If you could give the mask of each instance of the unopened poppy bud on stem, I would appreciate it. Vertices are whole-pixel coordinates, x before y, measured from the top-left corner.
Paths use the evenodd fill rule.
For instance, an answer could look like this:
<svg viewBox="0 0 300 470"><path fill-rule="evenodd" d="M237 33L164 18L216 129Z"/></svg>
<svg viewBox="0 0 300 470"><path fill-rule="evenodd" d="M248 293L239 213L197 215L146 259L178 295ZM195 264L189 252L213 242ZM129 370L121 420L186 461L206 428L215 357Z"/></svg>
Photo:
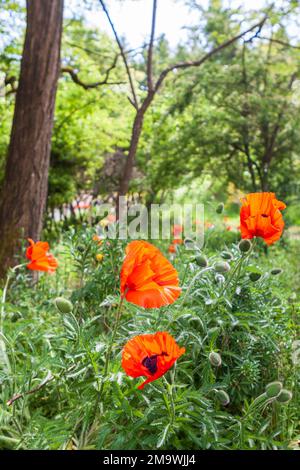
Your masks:
<svg viewBox="0 0 300 470"><path fill-rule="evenodd" d="M230 402L230 398L228 394L223 390L220 390L216 391L216 396L219 402L224 406L228 405Z"/></svg>
<svg viewBox="0 0 300 470"><path fill-rule="evenodd" d="M66 314L71 313L73 309L73 305L69 300L64 298L65 297L57 297L54 301L55 304L60 313Z"/></svg>
<svg viewBox="0 0 300 470"><path fill-rule="evenodd" d="M229 271L230 270L230 266L227 262L223 262L219 261L221 262L216 262L214 265L214 270L219 273L225 273Z"/></svg>
<svg viewBox="0 0 300 470"><path fill-rule="evenodd" d="M228 260L232 260L233 257L231 253L226 251L224 251L221 253L221 257L224 259Z"/></svg>
<svg viewBox="0 0 300 470"><path fill-rule="evenodd" d="M212 366L219 367L221 366L222 362L221 355L216 352L212 351L209 355L209 360Z"/></svg>
<svg viewBox="0 0 300 470"><path fill-rule="evenodd" d="M287 403L292 399L292 395L293 396L291 391L284 389L283 388L277 397L276 396L276 401L280 403Z"/></svg>
<svg viewBox="0 0 300 470"><path fill-rule="evenodd" d="M238 247L239 245L239 250L243 253L247 253L251 248L251 244L250 240L246 239L244 239L240 241Z"/></svg>
<svg viewBox="0 0 300 470"><path fill-rule="evenodd" d="M257 281L261 278L262 274L262 273L258 271L256 272L251 272L249 275L249 277L252 282L256 282Z"/></svg>
<svg viewBox="0 0 300 470"><path fill-rule="evenodd" d="M220 203L216 208L216 213L221 214L223 213L224 209L224 203Z"/></svg>
<svg viewBox="0 0 300 470"><path fill-rule="evenodd" d="M282 383L278 381L275 381L268 384L267 385L265 391L268 398L273 398L275 397L281 392L282 388Z"/></svg>
<svg viewBox="0 0 300 470"><path fill-rule="evenodd" d="M204 268L208 266L208 262L206 257L204 255L200 254L195 256L195 260L198 266L199 266Z"/></svg>
<svg viewBox="0 0 300 470"><path fill-rule="evenodd" d="M271 273L271 274L275 276L276 275L277 275L281 274L283 270L280 268L274 268L270 271Z"/></svg>

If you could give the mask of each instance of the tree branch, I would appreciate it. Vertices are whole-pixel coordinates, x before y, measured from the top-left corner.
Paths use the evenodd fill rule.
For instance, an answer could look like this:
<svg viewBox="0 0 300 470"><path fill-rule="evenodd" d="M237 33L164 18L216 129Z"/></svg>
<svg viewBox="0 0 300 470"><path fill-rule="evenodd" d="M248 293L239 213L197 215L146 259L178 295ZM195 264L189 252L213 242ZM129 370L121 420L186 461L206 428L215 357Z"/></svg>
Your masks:
<svg viewBox="0 0 300 470"><path fill-rule="evenodd" d="M161 73L158 79L154 88L155 92L159 89L167 75L171 72L177 69L185 69L191 67L198 67L210 58L225 48L229 46L244 36L248 33L258 28L258 32L260 32L262 28L268 17L266 15L260 22L255 25L223 43L209 52L200 59L195 61L184 62L175 64L170 66L163 71ZM257 36L258 33L256 32L253 38Z"/></svg>
<svg viewBox="0 0 300 470"><path fill-rule="evenodd" d="M147 77L148 91L152 91L153 89L153 45L155 33L156 18L157 4L157 0L153 0L153 6L152 17L151 30L149 46L148 50L147 71Z"/></svg>
<svg viewBox="0 0 300 470"><path fill-rule="evenodd" d="M117 54L114 59L113 63L112 64L107 70L105 74L105 78L101 81L93 83L88 84L83 82L78 76L78 75L74 69L70 67L66 66L61 68L61 73L68 73L71 77L74 82L75 83L81 86L85 89L97 88L98 86L125 83L123 82L109 82L109 80L110 72L116 67L119 55L120 54Z"/></svg>
<svg viewBox="0 0 300 470"><path fill-rule="evenodd" d="M279 44L285 47L288 47L299 50L300 48L300 46L296 46L291 44L287 42L281 41L283 40L273 39L272 37L260 36L258 37L263 40L268 40L270 42Z"/></svg>
<svg viewBox="0 0 300 470"><path fill-rule="evenodd" d="M138 109L138 102L130 70L127 60L124 48L120 40L117 32L112 21L108 11L103 0L99 0L99 1L106 16L108 20L114 35L120 51L126 71L128 77L131 90L133 99L129 102L133 103L135 108Z"/></svg>

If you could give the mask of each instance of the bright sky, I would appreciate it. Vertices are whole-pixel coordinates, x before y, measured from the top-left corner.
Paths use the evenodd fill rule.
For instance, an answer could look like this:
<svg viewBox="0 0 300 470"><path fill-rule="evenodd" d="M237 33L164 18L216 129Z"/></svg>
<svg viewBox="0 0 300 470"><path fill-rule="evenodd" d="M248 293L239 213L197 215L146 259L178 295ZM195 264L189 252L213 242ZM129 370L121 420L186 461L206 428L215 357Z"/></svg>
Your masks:
<svg viewBox="0 0 300 470"><path fill-rule="evenodd" d="M152 0L106 0L106 4L119 35L123 35L127 40L131 47L139 47L148 36L150 27L152 6ZM186 31L182 28L186 25L190 26L197 23L197 19L185 4L184 0L158 0L156 37L164 33L172 46L174 46L181 40L186 38ZM110 27L99 3L99 8L87 13L87 18L90 23L98 26L102 29L111 34ZM248 0L230 1L228 0L223 3L233 6L245 5L249 8L254 9L262 7L265 3L264 0L251 0L251 6ZM202 0L200 5L207 6L208 0Z"/></svg>

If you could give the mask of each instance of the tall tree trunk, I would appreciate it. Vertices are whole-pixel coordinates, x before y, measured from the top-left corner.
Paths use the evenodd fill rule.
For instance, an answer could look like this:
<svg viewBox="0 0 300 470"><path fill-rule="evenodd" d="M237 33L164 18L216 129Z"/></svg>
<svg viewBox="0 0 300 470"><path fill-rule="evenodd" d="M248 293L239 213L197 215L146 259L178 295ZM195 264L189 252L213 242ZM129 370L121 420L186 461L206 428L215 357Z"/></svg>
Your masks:
<svg viewBox="0 0 300 470"><path fill-rule="evenodd" d="M20 246L20 239L28 237L38 240L41 231L47 195L51 137L56 91L60 68L60 51L63 15L63 0L27 0L27 26L24 45L11 134L4 179L0 200L0 272L2 276L7 268L16 262L15 258Z"/></svg>

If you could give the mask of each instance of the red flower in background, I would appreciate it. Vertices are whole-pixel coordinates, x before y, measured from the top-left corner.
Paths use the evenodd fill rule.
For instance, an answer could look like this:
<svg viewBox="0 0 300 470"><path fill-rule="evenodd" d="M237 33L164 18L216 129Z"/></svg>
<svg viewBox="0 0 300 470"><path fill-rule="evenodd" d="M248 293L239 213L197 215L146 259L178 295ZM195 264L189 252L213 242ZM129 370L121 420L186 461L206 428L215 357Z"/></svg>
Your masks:
<svg viewBox="0 0 300 470"><path fill-rule="evenodd" d="M266 244L270 245L277 241L281 237L284 227L284 221L280 211L286 208L286 205L282 202L277 200L274 193L263 192L261 193L249 193L242 201L242 205L240 213L240 226L242 238L252 239L254 237L259 237L263 238Z"/></svg>
<svg viewBox="0 0 300 470"><path fill-rule="evenodd" d="M179 296L181 292L179 285L178 274L176 270L172 265L162 254L158 249L149 243L144 241L133 241L126 246L126 256L121 271L121 295L125 295L126 300L130 302L145 308L158 308L173 303Z"/></svg>
<svg viewBox="0 0 300 470"><path fill-rule="evenodd" d="M122 351L122 366L126 373L128 375L135 378L137 377L144 376L148 379L137 388L143 389L145 385L159 378L167 372L173 365L177 359L185 353L185 348L180 348L170 334L166 332L159 332L152 334L138 335L129 340Z"/></svg>
<svg viewBox="0 0 300 470"><path fill-rule="evenodd" d="M30 245L26 251L26 256L30 261L30 263L26 265L28 269L40 271L44 271L52 273L57 269L58 263L56 259L52 254L48 253L49 249L49 245L47 242L43 242L39 241L35 243L32 239L28 239Z"/></svg>
<svg viewBox="0 0 300 470"><path fill-rule="evenodd" d="M176 246L174 244L170 244L172 245L169 245L168 252L172 254L176 253Z"/></svg>

